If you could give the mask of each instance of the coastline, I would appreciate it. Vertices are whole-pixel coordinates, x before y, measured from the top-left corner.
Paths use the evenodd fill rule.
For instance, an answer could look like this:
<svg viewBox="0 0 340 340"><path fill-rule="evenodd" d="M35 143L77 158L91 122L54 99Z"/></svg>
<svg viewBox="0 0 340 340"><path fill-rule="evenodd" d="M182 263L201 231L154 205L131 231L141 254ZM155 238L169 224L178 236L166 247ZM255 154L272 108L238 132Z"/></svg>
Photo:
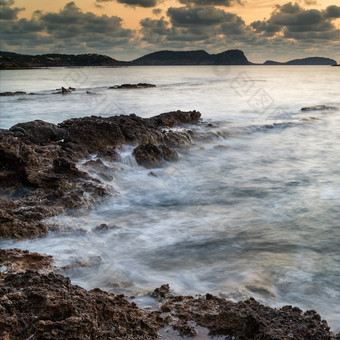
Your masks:
<svg viewBox="0 0 340 340"><path fill-rule="evenodd" d="M57 273L62 269L53 267L51 257L17 250L0 250L2 316L4 338L13 332L17 332L13 339L20 339L24 333L30 339L40 338L82 339L95 336L105 339L157 339L159 332L163 334L162 340L174 331L186 336L207 334L248 339L260 338L275 339L286 339L292 336L296 339L340 339L340 334L332 335L325 321L314 311L302 312L299 308L284 307L279 310L262 305L252 299L243 302L235 303L209 295L193 297L174 296L167 285L160 287L152 295L159 304L159 311L148 312L127 301L123 296L104 292L99 289L88 291L71 284L70 280ZM3 161L0 182L5 194L1 199L1 239L19 239L44 236L50 230L58 231L58 226L46 224L44 218L74 210L89 209L94 202L114 193L113 189L103 185L98 176L102 175L103 163L89 159L84 163L86 168L79 170L76 163L94 154L114 162L118 159L121 147L127 143L135 146L134 156L139 164L150 169L160 166L165 162L178 160L177 148L189 148L200 136L186 124L199 124L201 116L197 111L173 111L146 119L133 115L104 118L96 116L70 119L56 125L40 121L18 124L8 130L0 130L0 154ZM24 322L30 326L22 329L15 326ZM174 131L172 127L183 128Z"/></svg>

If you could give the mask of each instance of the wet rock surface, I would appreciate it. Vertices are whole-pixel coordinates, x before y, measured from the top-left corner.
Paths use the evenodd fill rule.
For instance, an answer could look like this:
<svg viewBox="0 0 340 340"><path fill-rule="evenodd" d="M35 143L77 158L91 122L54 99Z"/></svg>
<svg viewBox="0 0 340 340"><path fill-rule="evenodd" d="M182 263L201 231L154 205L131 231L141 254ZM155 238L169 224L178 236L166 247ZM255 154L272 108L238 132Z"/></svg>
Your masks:
<svg viewBox="0 0 340 340"><path fill-rule="evenodd" d="M177 161L179 157L176 151L171 149L167 146L163 144L158 146L153 144L149 143L140 145L136 148L135 148L133 153L138 164L139 164L147 168L151 168L160 167L164 161Z"/></svg>
<svg viewBox="0 0 340 340"><path fill-rule="evenodd" d="M141 118L133 114L128 116L121 115L106 118L94 116L68 120L56 125L38 120L30 122L17 124L8 130L0 130L0 238L24 238L41 236L54 227L43 220L47 218L62 213L67 213L74 209L89 208L95 200L99 199L113 190L106 184L113 180L112 174L100 159L85 162L81 168L77 162L89 158L92 153L110 162L116 162L119 158L119 149L126 143L136 145L137 162L141 165L150 166L160 166L163 161L174 161L178 159L178 153L167 144L169 133L163 129L178 125L197 122L200 118L200 113L196 111L186 112L176 111L145 119ZM188 144L190 140L187 131L176 131L171 134L171 139ZM153 146L144 147L149 144Z"/></svg>
<svg viewBox="0 0 340 340"><path fill-rule="evenodd" d="M132 302L128 302L124 296L105 292L99 289L87 290L71 284L69 279L61 275L53 273L40 273L33 271L26 265L26 271L19 270L15 274L11 273L2 274L0 285L0 339L137 339L159 339L161 333L161 339L230 339L239 340L262 339L285 340L289 339L306 340L333 340L340 339L340 335L333 335L326 324L315 311L303 311L288 305L278 310L262 305L253 299L236 303L207 294L196 298L189 296L172 296L169 285L163 285L151 294L158 302L163 303L159 311L146 311L139 308ZM16 260L18 256L28 259L32 256L36 263L40 262L42 266L49 265L49 258L16 250L8 250L4 256ZM27 263L33 262L27 259Z"/></svg>
<svg viewBox="0 0 340 340"><path fill-rule="evenodd" d="M287 306L277 309L272 308L261 304L252 298L245 301L236 303L207 294L206 296L196 298L188 296L186 297L179 296L172 299L162 306L161 309L164 313L169 313L173 321L171 323L173 327L178 330L181 335L186 336L195 336L197 333L195 329L195 324L210 330L209 336L224 336L228 339L242 340L259 339L271 339L284 340L288 339L313 340L339 339L340 333L336 336L330 332L326 321L321 320L321 317L313 310L304 312L297 307Z"/></svg>
<svg viewBox="0 0 340 340"><path fill-rule="evenodd" d="M36 253L32 253L26 250L14 249L0 249L0 266L1 270L0 274L0 278L6 274L23 273L28 270L32 270L37 271L40 273L46 273L51 271L55 269L52 263L53 257L48 255Z"/></svg>
<svg viewBox="0 0 340 340"><path fill-rule="evenodd" d="M57 274L52 273L45 275L30 271L18 274L7 274L0 286L0 339L77 339L81 340L88 339L114 339L118 340L137 339L157 339L157 330L166 324L165 318L161 317L160 312L147 312L139 309L134 303L130 303L121 295L115 295L104 292L99 289L88 291L77 286L71 284L69 279Z"/></svg>

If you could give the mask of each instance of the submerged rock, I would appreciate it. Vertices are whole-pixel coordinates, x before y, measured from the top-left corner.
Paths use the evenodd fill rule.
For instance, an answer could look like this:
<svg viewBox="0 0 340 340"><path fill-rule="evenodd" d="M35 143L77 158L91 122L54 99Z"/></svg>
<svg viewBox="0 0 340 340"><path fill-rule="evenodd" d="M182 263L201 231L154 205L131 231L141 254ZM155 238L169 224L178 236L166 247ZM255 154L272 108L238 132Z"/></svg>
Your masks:
<svg viewBox="0 0 340 340"><path fill-rule="evenodd" d="M0 93L0 96L11 96L22 95L26 95L27 93L23 91L16 91L14 92L4 92Z"/></svg>
<svg viewBox="0 0 340 340"><path fill-rule="evenodd" d="M139 83L137 84L128 84L116 85L112 87L109 87L109 89L131 89L148 88L154 88L157 86L153 84L143 83Z"/></svg>
<svg viewBox="0 0 340 340"><path fill-rule="evenodd" d="M329 110L333 110L336 108L324 105L315 105L317 106L305 107L301 108L301 111L312 111Z"/></svg>

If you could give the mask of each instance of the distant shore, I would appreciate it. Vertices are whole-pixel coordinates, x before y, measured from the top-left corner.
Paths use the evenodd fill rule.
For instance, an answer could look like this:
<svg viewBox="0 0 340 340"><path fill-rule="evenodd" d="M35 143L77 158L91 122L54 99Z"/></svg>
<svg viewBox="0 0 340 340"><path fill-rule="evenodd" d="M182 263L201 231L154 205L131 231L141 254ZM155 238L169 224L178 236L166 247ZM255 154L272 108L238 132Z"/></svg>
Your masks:
<svg viewBox="0 0 340 340"><path fill-rule="evenodd" d="M13 70L56 67L110 67L133 66L207 66L214 66L253 65L327 65L329 66L337 64L336 60L330 58L318 57L309 57L301 59L296 59L285 62L280 62L268 60L262 64L249 61L242 50L229 50L216 54L210 54L203 50L196 51L160 51L148 54L131 61L120 61L104 55L94 54L83 54L77 55L59 54L25 55L9 52L0 52L0 70Z"/></svg>

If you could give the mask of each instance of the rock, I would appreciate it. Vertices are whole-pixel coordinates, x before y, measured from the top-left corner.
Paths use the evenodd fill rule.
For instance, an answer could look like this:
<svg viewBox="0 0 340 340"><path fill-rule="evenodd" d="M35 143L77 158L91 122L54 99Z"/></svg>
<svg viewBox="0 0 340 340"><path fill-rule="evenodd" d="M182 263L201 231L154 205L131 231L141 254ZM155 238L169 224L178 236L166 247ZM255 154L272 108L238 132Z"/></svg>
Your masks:
<svg viewBox="0 0 340 340"><path fill-rule="evenodd" d="M193 123L198 122L201 117L201 116L200 112L196 111L191 111L187 112L181 111L177 110L179 111L176 111L165 113L146 119L144 119L145 125L149 126L150 127L172 127L176 125L183 124Z"/></svg>
<svg viewBox="0 0 340 340"><path fill-rule="evenodd" d="M140 310L134 303L130 303L121 295L116 295L104 292L99 289L88 291L72 284L68 278L55 274L42 275L31 271L24 273L6 275L0 286L0 338L17 340L22 339L60 339L64 340L103 339L121 340L132 339L136 340L157 339L157 330L166 324L165 319L157 312L148 312Z"/></svg>
<svg viewBox="0 0 340 340"><path fill-rule="evenodd" d="M107 147L101 150L97 153L97 157L104 158L105 160L113 162L114 161L118 161L119 159L119 152L116 147Z"/></svg>
<svg viewBox="0 0 340 340"><path fill-rule="evenodd" d="M294 339L306 340L313 339L313 340L336 339L335 335L330 332L326 321L322 321L320 316L314 311L309 311L303 312L298 308L290 306L286 306L280 309L276 309L263 305L252 299L236 303L207 294L205 297L194 298L190 296L184 297L175 297L162 306L162 311L168 313L170 312L173 319L172 325L183 335L189 335L194 333L193 325L198 325L210 329L210 335L216 335L225 336L229 339L243 339L247 340L256 339L268 339L285 340L289 338L289 334L293 335Z"/></svg>
<svg viewBox="0 0 340 340"><path fill-rule="evenodd" d="M174 297L174 296L170 291L170 286L167 284L165 284L158 288L157 288L151 293L150 294L151 297L155 298L156 301L160 302L164 302Z"/></svg>
<svg viewBox="0 0 340 340"><path fill-rule="evenodd" d="M29 122L17 124L10 128L10 130L13 134L15 136L39 145L44 145L50 142L55 141L59 141L64 139L68 137L68 132L64 129L57 127L56 125L39 120Z"/></svg>
<svg viewBox="0 0 340 340"><path fill-rule="evenodd" d="M189 112L175 111L147 119L143 119L133 114L128 116L123 115L105 118L96 116L66 120L57 126L43 121L36 121L17 124L9 130L0 130L0 187L9 197L1 197L0 223L0 238L27 238L41 236L55 226L46 222L46 218L63 213L75 213L75 209L89 209L94 202L114 190L110 184L113 180L114 164L107 166L100 159L81 164L77 167L76 163L94 153L111 162L118 160L120 146L126 143L141 145L135 149L135 154L140 164L150 167L160 166L166 161L177 161L178 153L165 144L180 146L181 142L188 143L188 137L180 131L166 131L161 128L189 122L195 123L201 115L195 111Z"/></svg>
<svg viewBox="0 0 340 340"><path fill-rule="evenodd" d="M16 91L14 92L4 92L0 93L0 96L13 96L22 95L26 95L27 93L23 91Z"/></svg>
<svg viewBox="0 0 340 340"><path fill-rule="evenodd" d="M333 110L336 108L324 105L315 105L317 106L305 107L301 108L301 111L312 111L329 110Z"/></svg>
<svg viewBox="0 0 340 340"><path fill-rule="evenodd" d="M46 254L31 253L28 251L17 249L0 249L0 267L4 266L6 269L5 273L22 273L28 270L33 270L38 271L41 273L51 271L55 269L51 264L53 259L52 256L44 255Z"/></svg>
<svg viewBox="0 0 340 340"><path fill-rule="evenodd" d="M160 167L164 161L174 161L178 160L178 156L177 152L171 149L165 145L161 145L157 146L153 144L149 143L140 145L134 149L133 154L138 164L139 164L147 168L151 168Z"/></svg>
<svg viewBox="0 0 340 340"><path fill-rule="evenodd" d="M143 83L139 83L137 84L128 84L116 85L112 87L109 87L109 89L131 89L148 88L154 88L157 86L153 84Z"/></svg>
<svg viewBox="0 0 340 340"><path fill-rule="evenodd" d="M112 230L120 228L116 225L108 225L104 223L102 224L101 224L95 227L93 231L97 233L99 233L106 232Z"/></svg>

